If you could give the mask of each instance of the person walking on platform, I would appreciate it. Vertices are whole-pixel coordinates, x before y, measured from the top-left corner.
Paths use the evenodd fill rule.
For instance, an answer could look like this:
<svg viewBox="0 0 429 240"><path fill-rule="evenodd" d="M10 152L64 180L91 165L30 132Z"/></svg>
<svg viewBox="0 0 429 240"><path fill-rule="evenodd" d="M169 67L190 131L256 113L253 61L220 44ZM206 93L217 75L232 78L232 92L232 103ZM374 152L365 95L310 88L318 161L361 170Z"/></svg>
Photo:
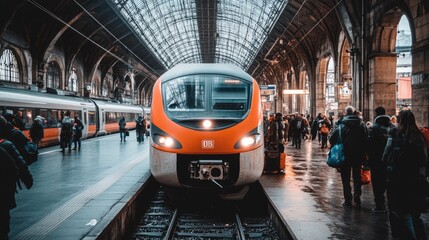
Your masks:
<svg viewBox="0 0 429 240"><path fill-rule="evenodd" d="M268 137L268 143L269 148L273 148L273 149L277 148L280 153L284 153L284 149L283 140L284 134L283 129L284 131L284 126L281 113L276 113L274 120L270 122L269 132Z"/></svg>
<svg viewBox="0 0 429 240"><path fill-rule="evenodd" d="M302 135L304 131L305 127L305 124L303 119L301 115L297 113L295 113L295 118L293 119L291 124L293 137L293 145L296 148L300 149L301 147L302 139Z"/></svg>
<svg viewBox="0 0 429 240"><path fill-rule="evenodd" d="M8 140L11 141L27 163L27 165L29 165L35 161L37 160L30 157L30 155L26 154L25 147L30 140L26 137L22 131L17 128L14 127L11 122L8 122L4 117L0 117L0 138L3 138Z"/></svg>
<svg viewBox="0 0 429 240"><path fill-rule="evenodd" d="M419 240L423 239L427 240L424 223L420 217L421 213L425 211L425 199L423 186L426 186L425 181L427 181L426 171L427 151L424 138L416 124L414 114L409 110L402 110L398 116L398 126L391 129L389 135L382 159L386 162L387 168L386 172L387 180L387 195L389 214L389 218L392 236L395 239L415 239Z"/></svg>
<svg viewBox="0 0 429 240"><path fill-rule="evenodd" d="M354 114L354 108L351 106L347 106L345 110L346 114L340 124L342 124L341 133L339 131L340 128L335 128L331 133L329 140L332 147L338 142L339 134L341 134L344 150L345 160L340 169L341 177L343 188L343 193L345 200L342 206L348 207L352 207L352 197L354 200L356 207L360 207L361 203L360 197L362 193L361 188L361 167L365 158L366 150L367 134L368 136L366 125L359 117ZM351 172L352 172L354 192L354 197L352 194L350 183Z"/></svg>
<svg viewBox="0 0 429 240"><path fill-rule="evenodd" d="M15 194L17 185L21 188L19 180L23 182L27 189L31 188L33 184L33 179L26 163L15 147L13 143L5 139L0 138L0 240L8 239L8 234L10 230L10 210L16 207Z"/></svg>
<svg viewBox="0 0 429 240"><path fill-rule="evenodd" d="M66 115L65 116L61 122L61 127L60 140L61 148L63 149L60 151L64 153L66 147L67 149L67 146L70 153L71 149L71 143L73 132L73 125L72 120L70 117L70 111L66 111L64 115Z"/></svg>
<svg viewBox="0 0 429 240"><path fill-rule="evenodd" d="M82 122L77 115L74 116L73 131L73 138L74 146L73 150L77 150L76 149L80 150L81 148L81 143L82 131L84 128L84 126Z"/></svg>
<svg viewBox="0 0 429 240"><path fill-rule="evenodd" d="M135 125L136 130L136 134L137 140L139 143L143 141L144 141L144 135L146 131L146 120L141 116L139 116L136 120L136 127Z"/></svg>
<svg viewBox="0 0 429 240"><path fill-rule="evenodd" d="M125 118L126 117L122 116L118 123L119 127L120 136L121 140L122 143L122 141L126 142L126 123Z"/></svg>
<svg viewBox="0 0 429 240"><path fill-rule="evenodd" d="M385 196L384 196L386 189L386 164L382 160L383 153L387 142L389 129L393 127L391 124L389 116L385 115L386 112L384 107L380 106L375 109L376 116L372 125L368 129L368 151L369 164L371 171L371 181L373 190L375 205L376 207L371 210L375 213L386 213L385 204Z"/></svg>
<svg viewBox="0 0 429 240"><path fill-rule="evenodd" d="M29 133L30 138L31 138L33 143L35 143L38 147L39 142L44 138L44 128L43 126L44 118L40 116L37 116L34 120L31 126Z"/></svg>

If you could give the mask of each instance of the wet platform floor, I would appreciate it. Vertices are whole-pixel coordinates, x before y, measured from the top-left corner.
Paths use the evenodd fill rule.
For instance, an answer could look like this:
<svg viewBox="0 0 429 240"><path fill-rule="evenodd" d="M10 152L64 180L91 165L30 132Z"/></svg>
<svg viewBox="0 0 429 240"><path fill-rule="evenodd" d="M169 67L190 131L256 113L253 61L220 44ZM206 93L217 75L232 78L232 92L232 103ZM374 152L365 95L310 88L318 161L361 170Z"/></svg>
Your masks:
<svg viewBox="0 0 429 240"><path fill-rule="evenodd" d="M289 144L284 151L287 153L285 174L265 174L261 177L260 181L270 199L281 214L288 227L297 239L313 240L326 239L343 239L352 240L371 239L375 240L392 239L388 219L388 214L375 214L370 210L375 207L371 184L362 186L361 207L346 208L342 206L344 200L340 173L326 165L326 160L329 150L320 148L317 140L313 141L303 141L301 149L296 149ZM426 232L429 233L429 214L425 213L422 218L426 226Z"/></svg>
<svg viewBox="0 0 429 240"><path fill-rule="evenodd" d="M41 149L39 161L29 166L35 180L33 188L20 190L16 196L18 206L11 211L11 226L10 239L94 239L104 226L113 218L115 210L124 206L130 197L150 177L148 141L137 143L132 132L126 143L120 142L118 134L90 139L82 142L82 150L61 153L58 146ZM387 214L373 214L370 209L374 207L371 185L363 186L362 208L345 209L341 205L343 199L340 175L336 170L328 167L325 162L328 150L321 150L318 144L314 142L303 142L301 150L287 145L286 174L263 174L260 180L262 186L296 239L391 239ZM429 215L424 213L423 217L429 234Z"/></svg>

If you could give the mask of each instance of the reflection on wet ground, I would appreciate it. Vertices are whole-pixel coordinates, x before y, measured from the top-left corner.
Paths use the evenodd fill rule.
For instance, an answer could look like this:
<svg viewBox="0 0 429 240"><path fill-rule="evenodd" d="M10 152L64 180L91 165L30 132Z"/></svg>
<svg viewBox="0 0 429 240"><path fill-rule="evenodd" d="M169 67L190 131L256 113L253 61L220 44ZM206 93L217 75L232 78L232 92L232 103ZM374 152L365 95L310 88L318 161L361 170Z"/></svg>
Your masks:
<svg viewBox="0 0 429 240"><path fill-rule="evenodd" d="M335 169L327 166L326 159L329 149L321 149L316 139L314 142L304 141L301 149L296 149L289 144L286 148L286 174L275 176L263 176L261 182L266 185L274 198L281 199L279 209L292 229L296 229L298 238L303 239L391 239L388 218L388 214L374 214L370 209L375 208L371 184L362 186L362 207L344 208L341 203L344 201L340 173ZM422 217L426 227L426 232L429 233L429 214L425 213Z"/></svg>

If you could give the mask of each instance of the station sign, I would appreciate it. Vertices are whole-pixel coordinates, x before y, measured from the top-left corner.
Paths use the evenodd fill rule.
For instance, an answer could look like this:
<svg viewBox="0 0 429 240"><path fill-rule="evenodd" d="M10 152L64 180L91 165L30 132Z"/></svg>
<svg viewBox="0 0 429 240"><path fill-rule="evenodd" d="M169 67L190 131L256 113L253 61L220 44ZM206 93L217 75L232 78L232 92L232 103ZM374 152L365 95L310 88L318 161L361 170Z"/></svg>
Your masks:
<svg viewBox="0 0 429 240"><path fill-rule="evenodd" d="M260 94L264 96L269 95L275 95L276 93L276 85L260 85Z"/></svg>

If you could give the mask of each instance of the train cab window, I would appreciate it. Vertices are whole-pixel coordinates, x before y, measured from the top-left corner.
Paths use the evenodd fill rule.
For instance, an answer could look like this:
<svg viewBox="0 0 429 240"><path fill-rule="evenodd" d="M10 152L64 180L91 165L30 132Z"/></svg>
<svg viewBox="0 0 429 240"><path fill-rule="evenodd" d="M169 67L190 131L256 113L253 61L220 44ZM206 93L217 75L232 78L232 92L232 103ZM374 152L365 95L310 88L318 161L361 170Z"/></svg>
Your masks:
<svg viewBox="0 0 429 240"><path fill-rule="evenodd" d="M169 80L163 83L162 87L166 111L168 115L174 119L185 119L191 117L235 118L242 118L248 112L251 98L251 82L223 75L211 74L204 74L202 75L193 75Z"/></svg>
<svg viewBox="0 0 429 240"><path fill-rule="evenodd" d="M167 104L168 111L200 111L205 109L205 84L204 79L200 76L189 76L175 79L168 81L163 84L163 90L165 95L165 99Z"/></svg>

